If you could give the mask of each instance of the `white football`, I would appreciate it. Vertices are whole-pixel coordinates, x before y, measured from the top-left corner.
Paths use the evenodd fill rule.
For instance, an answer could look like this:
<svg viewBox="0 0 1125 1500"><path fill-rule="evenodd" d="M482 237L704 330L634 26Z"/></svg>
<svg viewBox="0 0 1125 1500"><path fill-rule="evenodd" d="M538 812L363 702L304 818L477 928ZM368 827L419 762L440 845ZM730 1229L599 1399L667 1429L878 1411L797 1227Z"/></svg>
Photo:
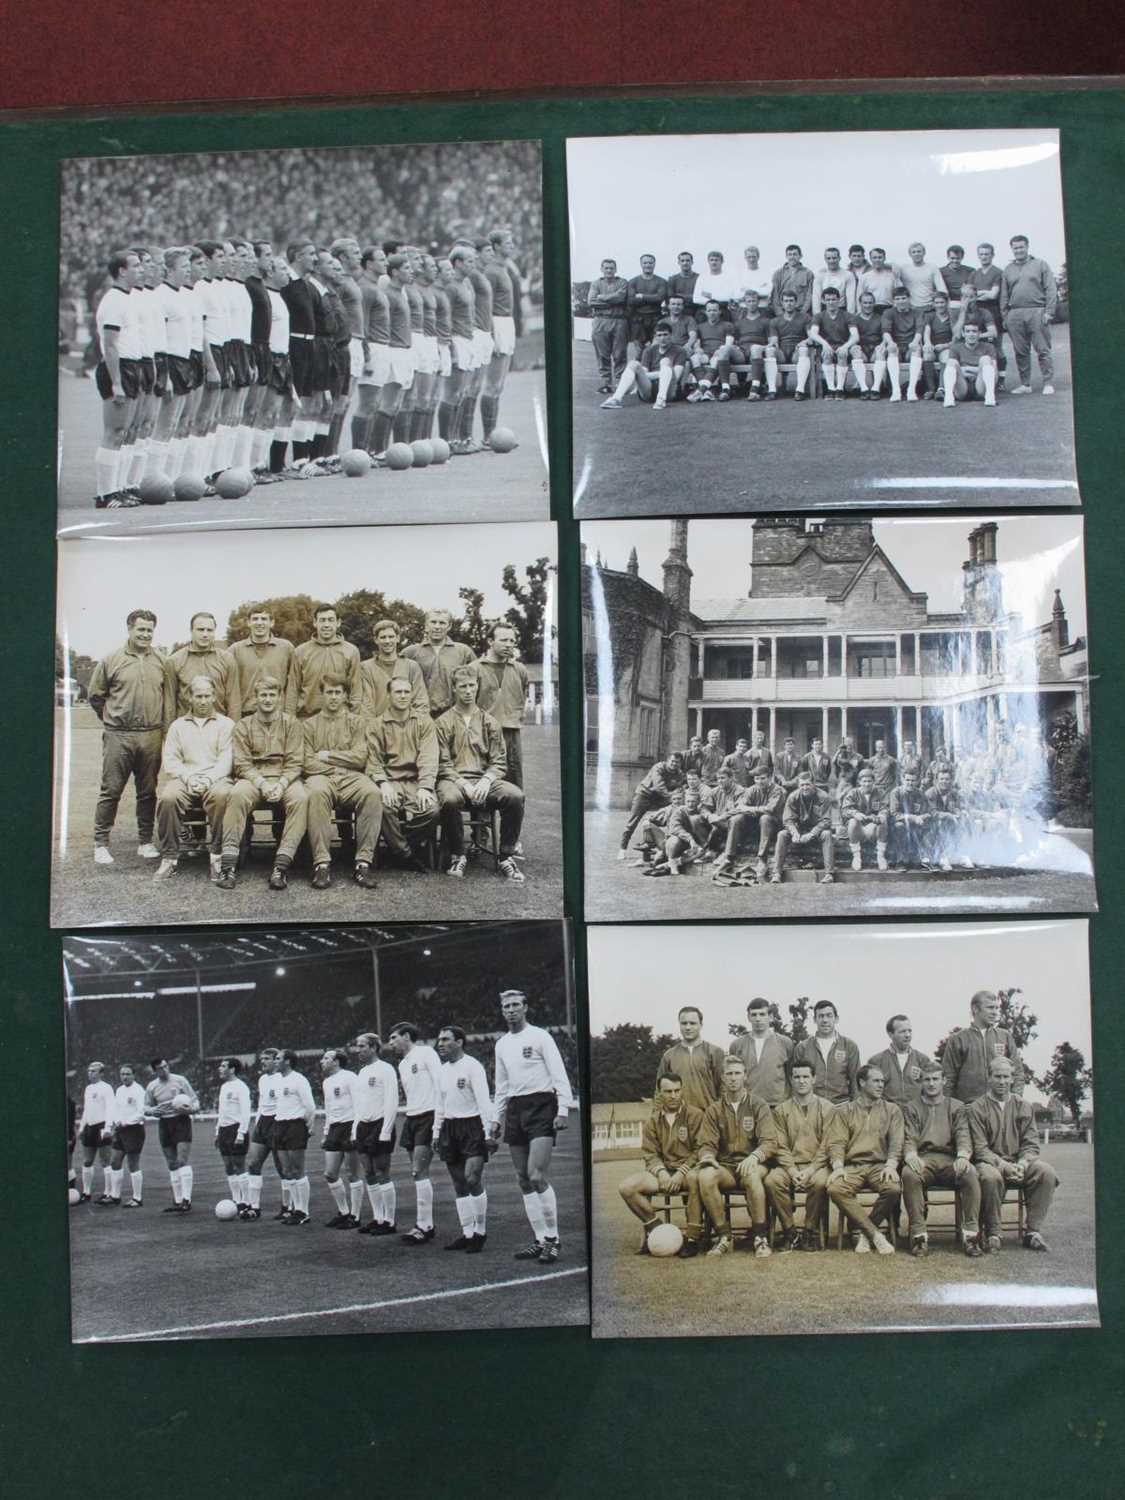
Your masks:
<svg viewBox="0 0 1125 1500"><path fill-rule="evenodd" d="M179 1093L172 1100L173 1107L178 1110L191 1110L193 1107L193 1100L187 1095L183 1093Z"/></svg>
<svg viewBox="0 0 1125 1500"><path fill-rule="evenodd" d="M237 1206L233 1200L229 1199L218 1200L215 1206L214 1212L216 1217L221 1220L228 1221L236 1218L238 1213Z"/></svg>

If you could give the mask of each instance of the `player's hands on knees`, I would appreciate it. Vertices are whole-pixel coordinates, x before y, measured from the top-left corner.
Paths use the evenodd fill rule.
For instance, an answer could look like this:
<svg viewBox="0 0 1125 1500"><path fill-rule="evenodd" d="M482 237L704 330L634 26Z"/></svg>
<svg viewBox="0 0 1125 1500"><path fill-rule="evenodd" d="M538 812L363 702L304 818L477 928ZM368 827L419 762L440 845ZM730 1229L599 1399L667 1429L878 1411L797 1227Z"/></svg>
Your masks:
<svg viewBox="0 0 1125 1500"><path fill-rule="evenodd" d="M918 1175L922 1174L924 1170L924 1165L916 1152L911 1152L906 1155L904 1159L905 1165L909 1166L914 1173Z"/></svg>
<svg viewBox="0 0 1125 1500"><path fill-rule="evenodd" d="M899 1174L896 1168L890 1164L885 1164L882 1170L880 1177L881 1182L887 1185L897 1184L899 1181Z"/></svg>
<svg viewBox="0 0 1125 1500"><path fill-rule="evenodd" d="M389 781L382 784L379 788L384 805L388 810L397 811L402 801L401 791L395 783Z"/></svg>
<svg viewBox="0 0 1125 1500"><path fill-rule="evenodd" d="M969 1157L959 1156L954 1159L954 1170L955 1176L959 1178L965 1174L971 1164Z"/></svg>
<svg viewBox="0 0 1125 1500"><path fill-rule="evenodd" d="M433 792L425 788L419 788L417 794L416 801L421 812L428 812L435 806L435 798Z"/></svg>

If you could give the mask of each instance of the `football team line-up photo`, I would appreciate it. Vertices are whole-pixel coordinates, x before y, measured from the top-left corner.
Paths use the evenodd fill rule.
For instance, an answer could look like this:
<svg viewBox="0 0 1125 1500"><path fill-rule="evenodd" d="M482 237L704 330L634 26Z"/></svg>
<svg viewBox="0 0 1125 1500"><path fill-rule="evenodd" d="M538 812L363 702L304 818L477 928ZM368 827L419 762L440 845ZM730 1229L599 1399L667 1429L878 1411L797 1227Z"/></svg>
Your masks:
<svg viewBox="0 0 1125 1500"><path fill-rule="evenodd" d="M576 1058L565 941L558 923L268 931L209 937L97 939L67 947L72 1273L75 1337L114 1338L276 1332L308 1331L411 1326L428 1327L450 1297L446 1316L455 1326L552 1321L560 1306L536 1301L541 1279L562 1273L569 1299L560 1322L585 1309L580 1143L573 1079ZM184 1296L121 1311L120 1298L104 1280L106 1255L130 1265L138 1287L178 1263ZM272 1267L268 1297L205 1285L217 1254ZM413 1005L413 1014L394 1019L397 1004ZM527 991L497 978L517 974Z"/></svg>
<svg viewBox="0 0 1125 1500"><path fill-rule="evenodd" d="M573 359L574 507L583 518L883 504L956 506L1076 504L1069 294L1057 131L948 131L602 137L568 141ZM749 184L747 203L729 190L734 181ZM916 406L912 417L886 408Z"/></svg>
<svg viewBox="0 0 1125 1500"><path fill-rule="evenodd" d="M949 245L944 265L931 264L921 241L909 245L909 258L889 264L885 248L850 244L845 265L839 247L826 247L823 267L815 273L803 263L801 245L787 245L785 264L770 274L761 265L757 246L746 247L744 267L728 273L722 251L708 251L706 272L696 272L691 251L680 252L675 274L657 276L655 255L641 256L639 274L625 280L613 259L605 259L586 296L604 409L622 410L630 393L660 411L672 400L726 402L743 393L748 401L774 401L792 385L793 399L864 400L929 401L939 397L945 409L974 398L993 408L1009 371L1002 339L1006 331L1017 375L1010 394L1032 394L1032 355L1038 363L1040 394L1054 395L1051 326L1059 302L1053 269L1031 253L1027 236L1017 235L1010 240L1010 260L1001 271L993 244L976 246L977 266L967 262L963 245Z"/></svg>
<svg viewBox="0 0 1125 1500"><path fill-rule="evenodd" d="M126 643L95 666L85 696L103 727L102 778L94 825L94 864L114 865L110 840L121 796L131 777L136 785L137 855L152 862L157 882L174 876L194 837L208 848L212 883L221 891L234 891L256 809L270 811L277 843L269 879L270 890L285 891L295 857L307 836L312 860L311 886L326 891L332 884L331 846L344 822L354 853L351 875L356 885L375 892L377 844L405 871L465 878L468 864L464 818L470 816L475 855L486 841L498 877L517 886L526 880L521 866L523 810L521 729L528 693L528 670L515 659L516 631L509 623L494 625L483 657L449 637L452 612L434 608L425 616L425 639L400 651L400 628L391 618L374 623L375 654L364 663L356 646L342 638L335 605L315 605L313 637L296 647L276 636L269 606L249 605L247 636L227 649L215 645L216 619L204 611L191 617L191 642L166 657L152 647L158 617L143 608L128 612ZM440 826L443 850L435 861L430 849Z"/></svg>
<svg viewBox="0 0 1125 1500"><path fill-rule="evenodd" d="M594 1329L601 1336L813 1333L1097 1321L1093 1181L1094 1072L1090 1034L1085 921L737 928L700 926L591 929L590 1074L594 1221Z"/></svg>
<svg viewBox="0 0 1125 1500"><path fill-rule="evenodd" d="M540 310L533 311L525 265L541 260L539 246L518 247L508 218L538 187L538 152L483 146L344 152L248 153L229 159L247 179L235 205L216 196L215 180L197 180L210 157L157 158L152 168L156 189L140 193L132 182L144 159L67 163L63 215L78 214L96 180L111 205L92 231L65 225L59 407L63 441L62 506L80 505L79 483L100 513L180 501L217 503L191 513L191 524L215 511L235 525L243 508L230 504L250 495L251 523L271 521L298 494L319 513L324 486L296 492L291 482L340 475L360 480L374 471L435 470L411 481L384 478L327 502L325 519L337 519L338 506L375 506L379 519L455 519L484 513L482 490L495 483L507 514L519 517L546 513L537 427L542 420L541 381L526 366L542 362ZM398 171L384 193L372 157L398 157L407 173L427 151L437 154L423 178L430 192L413 195ZM181 218L185 186L197 187L201 202L191 220ZM355 226L380 221L402 227L397 238ZM450 460L485 454L472 478ZM497 461L528 443L533 464ZM355 189L350 201L330 186L334 172ZM518 366L515 401L504 399L514 363ZM520 233L537 233L537 206ZM282 485L272 506L261 487ZM510 197L496 178L510 170ZM474 164L488 185L473 182Z"/></svg>

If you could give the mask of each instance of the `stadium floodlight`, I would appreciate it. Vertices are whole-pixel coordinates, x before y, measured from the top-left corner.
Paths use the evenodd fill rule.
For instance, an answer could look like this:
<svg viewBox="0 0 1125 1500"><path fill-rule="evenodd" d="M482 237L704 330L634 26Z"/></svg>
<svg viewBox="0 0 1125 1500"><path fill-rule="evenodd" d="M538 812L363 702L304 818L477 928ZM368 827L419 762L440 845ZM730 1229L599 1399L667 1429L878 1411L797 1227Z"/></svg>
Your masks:
<svg viewBox="0 0 1125 1500"><path fill-rule="evenodd" d="M206 993L216 993L253 990L257 987L254 981L246 982L216 982L199 985L165 986L160 986L159 993L163 995L168 995Z"/></svg>
<svg viewBox="0 0 1125 1500"><path fill-rule="evenodd" d="M275 975L279 977L283 977L286 973L286 968L283 966L277 966L275 969Z"/></svg>
<svg viewBox="0 0 1125 1500"><path fill-rule="evenodd" d="M150 999L155 998L156 991L152 990L133 990L103 993L91 996L83 996L71 994L68 999L72 1001L92 1000L131 999Z"/></svg>

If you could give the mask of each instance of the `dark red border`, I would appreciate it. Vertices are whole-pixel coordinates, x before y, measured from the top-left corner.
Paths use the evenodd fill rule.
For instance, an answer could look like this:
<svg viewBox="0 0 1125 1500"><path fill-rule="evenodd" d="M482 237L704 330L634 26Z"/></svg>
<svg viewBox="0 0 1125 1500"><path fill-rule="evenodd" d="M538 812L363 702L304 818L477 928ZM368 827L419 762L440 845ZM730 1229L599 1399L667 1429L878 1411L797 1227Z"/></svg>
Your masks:
<svg viewBox="0 0 1125 1500"><path fill-rule="evenodd" d="M252 100L293 100L642 87L804 80L1097 76L1125 74L1125 29L1109 0L777 0L457 0L436 0L428 6L365 0L324 7L204 0L188 6L142 0L0 0L0 109L37 109Z"/></svg>

